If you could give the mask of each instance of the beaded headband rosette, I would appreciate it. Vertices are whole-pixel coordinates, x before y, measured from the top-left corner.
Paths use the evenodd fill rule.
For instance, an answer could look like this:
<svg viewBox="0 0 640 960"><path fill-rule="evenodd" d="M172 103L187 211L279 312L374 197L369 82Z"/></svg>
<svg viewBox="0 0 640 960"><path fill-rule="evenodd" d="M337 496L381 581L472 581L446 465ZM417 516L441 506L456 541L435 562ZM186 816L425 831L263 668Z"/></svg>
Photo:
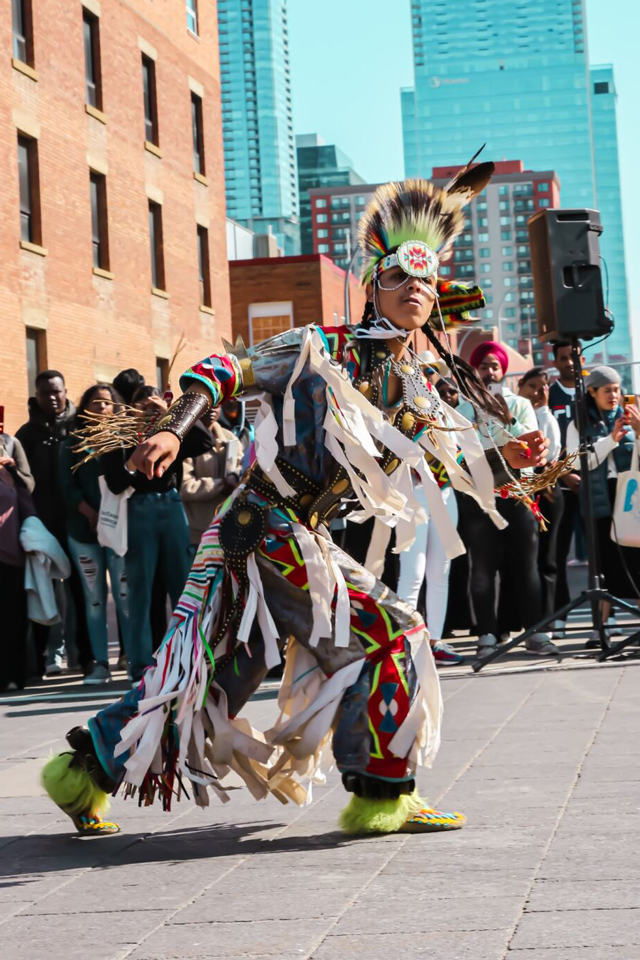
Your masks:
<svg viewBox="0 0 640 960"><path fill-rule="evenodd" d="M441 315L448 321L464 321L469 319L469 311L486 305L480 287L453 281L444 281L438 278L439 263L448 254L455 239L464 229L464 216L461 210L488 184L494 169L492 162L472 166L468 165L443 189L426 180L414 179L386 184L375 191L359 223L358 238L363 257L362 284L372 283L374 290L374 310L379 321L376 292L382 274L393 267L399 267L407 276L421 279L436 278L436 292Z"/></svg>

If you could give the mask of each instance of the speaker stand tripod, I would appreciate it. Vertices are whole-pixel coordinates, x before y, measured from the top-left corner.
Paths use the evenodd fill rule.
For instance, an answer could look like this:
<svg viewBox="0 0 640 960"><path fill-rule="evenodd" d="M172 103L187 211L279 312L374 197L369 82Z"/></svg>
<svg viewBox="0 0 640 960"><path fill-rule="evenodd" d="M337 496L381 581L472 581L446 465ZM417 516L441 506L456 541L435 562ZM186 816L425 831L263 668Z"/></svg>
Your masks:
<svg viewBox="0 0 640 960"><path fill-rule="evenodd" d="M594 519L590 508L584 517L588 562L588 587L577 598L530 627L513 639L497 646L492 652L474 661L471 667L476 674L488 664L502 657L512 649L523 644L536 633L544 632L557 620L565 621L569 612L587 602L591 607L593 628L599 636L600 650L593 655L601 662L640 640L640 630L612 645L608 639L602 617L601 601L605 601L615 608L638 614L638 607L614 596L604 588L599 566ZM586 437L587 414L578 340L573 337L571 341L574 372L576 422L580 440L579 453L581 465L581 494L587 504L591 504L591 482L588 460L590 444Z"/></svg>

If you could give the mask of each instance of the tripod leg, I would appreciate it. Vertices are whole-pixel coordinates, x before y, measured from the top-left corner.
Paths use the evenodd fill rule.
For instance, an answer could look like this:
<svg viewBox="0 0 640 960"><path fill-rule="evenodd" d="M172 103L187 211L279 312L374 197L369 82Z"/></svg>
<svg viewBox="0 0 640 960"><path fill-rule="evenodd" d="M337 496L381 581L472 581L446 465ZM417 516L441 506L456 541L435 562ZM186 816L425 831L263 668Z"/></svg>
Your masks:
<svg viewBox="0 0 640 960"><path fill-rule="evenodd" d="M474 673L478 673L488 664L501 657L515 647L521 645L533 634L543 631L557 619L565 619L568 613L584 602L588 597L588 593L582 593L578 598L553 613L508 642L501 644L489 654L473 662L472 667Z"/></svg>

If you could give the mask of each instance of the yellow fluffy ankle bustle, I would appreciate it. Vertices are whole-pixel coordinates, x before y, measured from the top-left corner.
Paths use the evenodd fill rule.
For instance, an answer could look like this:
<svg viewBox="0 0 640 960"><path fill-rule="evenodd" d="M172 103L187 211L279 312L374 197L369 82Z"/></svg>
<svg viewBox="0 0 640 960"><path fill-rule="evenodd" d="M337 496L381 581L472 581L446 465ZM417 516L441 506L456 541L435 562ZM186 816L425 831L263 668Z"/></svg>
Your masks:
<svg viewBox="0 0 640 960"><path fill-rule="evenodd" d="M427 805L415 790L412 794L405 794L396 799L390 800L377 800L352 796L348 805L340 814L340 826L345 833L352 834L391 833L400 831L409 816Z"/></svg>
<svg viewBox="0 0 640 960"><path fill-rule="evenodd" d="M71 764L74 757L73 753L67 752L53 756L42 769L41 782L47 794L65 813L73 818L91 812L102 814L109 809L108 795L94 784L86 771L79 767Z"/></svg>

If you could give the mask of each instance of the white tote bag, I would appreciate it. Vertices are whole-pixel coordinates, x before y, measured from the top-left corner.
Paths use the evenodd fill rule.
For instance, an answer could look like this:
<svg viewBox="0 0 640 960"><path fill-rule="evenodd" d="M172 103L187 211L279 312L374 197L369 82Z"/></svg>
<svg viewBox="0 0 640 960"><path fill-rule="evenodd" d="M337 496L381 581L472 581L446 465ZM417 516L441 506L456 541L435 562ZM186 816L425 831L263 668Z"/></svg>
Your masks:
<svg viewBox="0 0 640 960"><path fill-rule="evenodd" d="M632 458L630 470L619 474L617 482L616 495L611 528L611 538L622 546L633 547L640 547L640 475L636 443L634 443Z"/></svg>
<svg viewBox="0 0 640 960"><path fill-rule="evenodd" d="M119 556L124 556L128 547L128 500L135 490L132 486L119 494L114 494L109 488L104 477L100 475L99 482L101 497L98 522L96 528L98 541L101 546L110 548Z"/></svg>

